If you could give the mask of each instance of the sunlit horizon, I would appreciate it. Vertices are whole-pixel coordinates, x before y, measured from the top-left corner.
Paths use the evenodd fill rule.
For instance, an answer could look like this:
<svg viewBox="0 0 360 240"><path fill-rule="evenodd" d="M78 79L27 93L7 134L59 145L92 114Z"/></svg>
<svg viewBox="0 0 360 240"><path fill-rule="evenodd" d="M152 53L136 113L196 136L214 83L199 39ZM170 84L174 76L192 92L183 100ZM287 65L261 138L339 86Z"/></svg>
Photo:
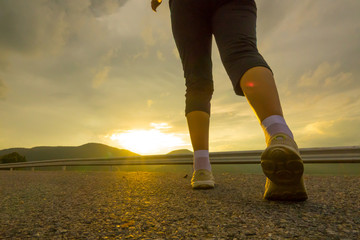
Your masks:
<svg viewBox="0 0 360 240"><path fill-rule="evenodd" d="M161 154L165 154L174 150L189 148L190 144L185 138L189 138L188 134L183 134L168 132L172 127L165 123L150 123L151 128L147 129L116 130L111 134L107 136L114 144L120 147L138 154L145 155Z"/></svg>

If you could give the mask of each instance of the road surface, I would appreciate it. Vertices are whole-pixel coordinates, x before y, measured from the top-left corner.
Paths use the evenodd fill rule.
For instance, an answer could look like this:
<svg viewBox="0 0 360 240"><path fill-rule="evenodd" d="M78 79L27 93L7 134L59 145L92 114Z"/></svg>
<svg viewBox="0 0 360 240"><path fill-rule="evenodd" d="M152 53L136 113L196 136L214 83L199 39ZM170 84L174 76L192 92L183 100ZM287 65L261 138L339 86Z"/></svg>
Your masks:
<svg viewBox="0 0 360 240"><path fill-rule="evenodd" d="M184 178L187 172L91 172L57 171L48 172L38 171L0 171L0 239L177 239L360 239L360 176L349 177L343 176L305 176L309 197L308 201L300 203L278 202L270 202L262 200L263 186L266 179L261 175L222 173L215 174L217 184L214 190L192 190L190 186L190 176Z"/></svg>

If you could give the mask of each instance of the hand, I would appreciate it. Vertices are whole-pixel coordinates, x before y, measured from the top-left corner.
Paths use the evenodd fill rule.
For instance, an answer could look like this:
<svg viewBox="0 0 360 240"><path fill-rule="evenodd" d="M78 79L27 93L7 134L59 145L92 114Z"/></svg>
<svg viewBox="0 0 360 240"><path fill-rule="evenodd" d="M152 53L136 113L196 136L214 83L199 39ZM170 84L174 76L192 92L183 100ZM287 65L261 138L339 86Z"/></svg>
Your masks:
<svg viewBox="0 0 360 240"><path fill-rule="evenodd" d="M162 0L152 0L151 2L151 6L154 12L155 11L156 13L156 9L162 2Z"/></svg>

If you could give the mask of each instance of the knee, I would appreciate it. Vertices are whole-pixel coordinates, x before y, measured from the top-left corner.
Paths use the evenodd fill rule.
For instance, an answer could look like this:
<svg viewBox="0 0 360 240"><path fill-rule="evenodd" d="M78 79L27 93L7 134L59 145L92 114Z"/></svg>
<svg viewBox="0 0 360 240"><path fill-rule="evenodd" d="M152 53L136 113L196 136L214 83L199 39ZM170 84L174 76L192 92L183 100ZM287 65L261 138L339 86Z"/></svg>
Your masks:
<svg viewBox="0 0 360 240"><path fill-rule="evenodd" d="M210 116L210 102L214 91L213 84L212 80L199 79L195 80L194 79L190 80L187 79L186 86L186 92L185 96L186 98L186 114L193 111L202 111L208 113Z"/></svg>
<svg viewBox="0 0 360 240"><path fill-rule="evenodd" d="M203 97L202 98L206 97L207 99L210 98L210 100L214 90L213 81L212 79L198 78L187 78L186 81L186 97L195 98L199 96Z"/></svg>
<svg viewBox="0 0 360 240"><path fill-rule="evenodd" d="M270 69L266 67L262 66L258 66L248 69L241 78L240 81L240 86L243 92L248 93L257 92L259 88L260 89L266 90L271 85L273 85L274 80L273 75Z"/></svg>

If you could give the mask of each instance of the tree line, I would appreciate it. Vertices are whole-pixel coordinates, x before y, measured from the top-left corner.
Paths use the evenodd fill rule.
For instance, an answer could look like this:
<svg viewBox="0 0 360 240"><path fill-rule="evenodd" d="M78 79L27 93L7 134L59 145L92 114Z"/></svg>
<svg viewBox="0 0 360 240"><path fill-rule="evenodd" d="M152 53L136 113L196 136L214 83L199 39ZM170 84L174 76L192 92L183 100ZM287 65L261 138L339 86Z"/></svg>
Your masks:
<svg viewBox="0 0 360 240"><path fill-rule="evenodd" d="M25 162L27 161L25 156L23 156L16 152L14 152L1 156L0 157L0 164L10 163Z"/></svg>

